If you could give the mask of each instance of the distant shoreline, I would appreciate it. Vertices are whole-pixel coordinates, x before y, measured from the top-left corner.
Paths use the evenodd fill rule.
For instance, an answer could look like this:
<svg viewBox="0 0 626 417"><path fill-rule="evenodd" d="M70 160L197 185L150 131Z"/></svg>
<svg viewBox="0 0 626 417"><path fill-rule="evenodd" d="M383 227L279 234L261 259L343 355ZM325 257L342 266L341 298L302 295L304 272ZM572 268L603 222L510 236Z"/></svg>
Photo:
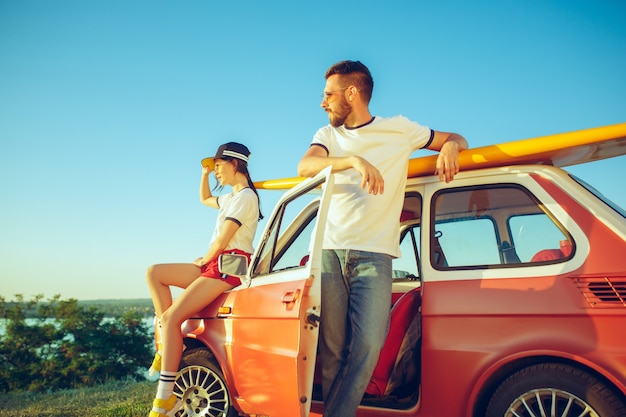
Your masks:
<svg viewBox="0 0 626 417"><path fill-rule="evenodd" d="M76 300L77 305L82 308L93 308L104 313L108 317L118 317L128 313L138 313L146 318L154 316L154 310L152 302L150 298L135 298L133 299L104 299L82 300ZM25 311L27 318L33 318L38 317L35 306ZM4 301L9 309L12 305L19 302L16 301ZM44 304L51 302L51 300L40 300L39 303ZM65 301L64 298L58 301Z"/></svg>
<svg viewBox="0 0 626 417"><path fill-rule="evenodd" d="M84 299L86 300L79 299L77 300L79 304L88 304L109 303L136 303L140 304L149 303L151 304L151 298L118 298L116 299Z"/></svg>

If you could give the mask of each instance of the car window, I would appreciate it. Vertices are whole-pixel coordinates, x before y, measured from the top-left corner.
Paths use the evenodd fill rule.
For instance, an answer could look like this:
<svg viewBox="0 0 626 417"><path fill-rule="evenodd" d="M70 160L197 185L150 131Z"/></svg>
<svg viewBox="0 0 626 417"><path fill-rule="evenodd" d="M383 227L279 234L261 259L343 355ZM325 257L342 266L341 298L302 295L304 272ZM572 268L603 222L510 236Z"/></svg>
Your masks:
<svg viewBox="0 0 626 417"><path fill-rule="evenodd" d="M400 244L401 254L400 258L394 258L392 262L394 280L418 280L420 275L418 270L419 252L419 246L420 228L419 224L411 226L404 231L402 235Z"/></svg>
<svg viewBox="0 0 626 417"><path fill-rule="evenodd" d="M314 212L302 223L296 232L294 237L291 239L283 250L283 252L277 259L274 266L274 270L279 270L288 269L296 267L304 266L308 260L308 250L311 237L315 224L314 219L316 216L317 212Z"/></svg>
<svg viewBox="0 0 626 417"><path fill-rule="evenodd" d="M560 262L568 258L572 252L573 244L564 227L554 220L544 205L526 189L514 184L480 186L441 190L434 195L431 207L430 261L434 267L440 269L524 266L530 266L541 263Z"/></svg>
<svg viewBox="0 0 626 417"><path fill-rule="evenodd" d="M442 267L477 266L499 264L500 260L498 248L496 225L491 218L466 218L453 221L439 222L436 227L436 232L430 244L435 249L433 253L434 265Z"/></svg>
<svg viewBox="0 0 626 417"><path fill-rule="evenodd" d="M516 216L512 216L509 221L509 226L511 233L512 241L521 262L531 262L541 256L541 251L562 250L568 243L567 238L548 215L543 214L536 214Z"/></svg>
<svg viewBox="0 0 626 417"><path fill-rule="evenodd" d="M274 223L269 230L271 231L255 263L251 278L263 274L304 266L308 258L308 253L311 237L315 224L314 220L317 214L319 204L317 192L313 192L295 198L281 206L279 214L274 219Z"/></svg>
<svg viewBox="0 0 626 417"><path fill-rule="evenodd" d="M417 192L409 192L405 196L400 219L401 234L400 243L401 257L393 259L392 263L394 280L418 280L420 275L419 272L420 247L420 228L422 208L422 196Z"/></svg>

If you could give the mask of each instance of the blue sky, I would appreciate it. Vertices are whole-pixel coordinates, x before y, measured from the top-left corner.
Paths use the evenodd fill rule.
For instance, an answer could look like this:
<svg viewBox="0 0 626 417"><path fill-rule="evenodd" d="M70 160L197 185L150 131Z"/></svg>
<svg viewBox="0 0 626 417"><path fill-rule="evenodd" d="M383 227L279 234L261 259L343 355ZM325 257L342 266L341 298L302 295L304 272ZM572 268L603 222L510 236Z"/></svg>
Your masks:
<svg viewBox="0 0 626 417"><path fill-rule="evenodd" d="M146 267L155 262L188 262L206 252L216 213L199 203L200 158L213 154L219 144L235 139L247 144L252 152L250 167L254 180L296 176L296 165L317 129L328 122L319 106L326 67L342 59L357 59L369 66L375 81L371 112L383 116L401 114L437 130L463 133L472 147L626 122L626 4L621 1L364 1L303 2L285 1L66 1L0 0L0 296L45 294L80 299L149 297L144 277ZM570 168L624 208L623 180L626 175L626 156ZM274 192L262 197L262 209L268 215L278 194Z"/></svg>

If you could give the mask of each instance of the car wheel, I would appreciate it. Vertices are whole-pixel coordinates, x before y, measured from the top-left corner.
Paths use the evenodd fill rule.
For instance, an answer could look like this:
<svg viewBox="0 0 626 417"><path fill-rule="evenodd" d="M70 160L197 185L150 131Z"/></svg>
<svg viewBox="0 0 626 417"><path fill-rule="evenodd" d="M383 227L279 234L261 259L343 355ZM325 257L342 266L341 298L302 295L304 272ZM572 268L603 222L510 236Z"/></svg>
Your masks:
<svg viewBox="0 0 626 417"><path fill-rule="evenodd" d="M594 417L618 417L626 415L626 405L622 396L591 375L571 366L560 364L539 364L520 370L509 377L500 385L491 398L486 413L486 417L536 417L540 416L551 417L571 417L575 416Z"/></svg>
<svg viewBox="0 0 626 417"><path fill-rule="evenodd" d="M197 348L183 353L175 385L174 392L182 401L182 408L176 413L176 417L236 417L238 414L232 406L231 398L222 373L212 354L206 348Z"/></svg>

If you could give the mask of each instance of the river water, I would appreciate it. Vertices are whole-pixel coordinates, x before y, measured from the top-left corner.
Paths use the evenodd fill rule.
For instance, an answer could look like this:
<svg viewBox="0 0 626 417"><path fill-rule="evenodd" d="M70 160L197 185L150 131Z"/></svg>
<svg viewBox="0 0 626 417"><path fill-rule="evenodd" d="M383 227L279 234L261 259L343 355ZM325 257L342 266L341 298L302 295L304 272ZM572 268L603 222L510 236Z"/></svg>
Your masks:
<svg viewBox="0 0 626 417"><path fill-rule="evenodd" d="M25 323L30 326L47 324L55 322L55 319L50 318L46 319L28 318ZM142 322L152 331L154 327L154 318L152 317L142 319ZM6 327L7 319L0 318L0 336L4 336ZM113 320L113 317L107 317L103 320Z"/></svg>

